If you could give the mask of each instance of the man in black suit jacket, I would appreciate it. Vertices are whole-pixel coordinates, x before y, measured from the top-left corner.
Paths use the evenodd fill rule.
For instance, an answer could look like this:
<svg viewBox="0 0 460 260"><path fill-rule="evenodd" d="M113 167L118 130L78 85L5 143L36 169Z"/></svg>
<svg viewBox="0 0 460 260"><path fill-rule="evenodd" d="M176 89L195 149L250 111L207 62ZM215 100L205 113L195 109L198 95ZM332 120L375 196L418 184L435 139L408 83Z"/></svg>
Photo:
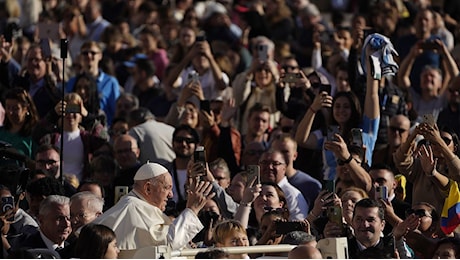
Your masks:
<svg viewBox="0 0 460 260"><path fill-rule="evenodd" d="M20 256L28 255L23 253L30 249L47 249L51 251L57 251L63 259L69 255L65 251L65 247L69 245L65 241L71 233L70 212L70 201L68 197L57 195L50 195L41 202L38 219L40 225L40 229L38 232L31 234L23 241L10 251L10 257L16 258Z"/></svg>
<svg viewBox="0 0 460 260"><path fill-rule="evenodd" d="M360 200L356 203L353 216L352 225L354 232L354 237L348 239L348 250L350 259L371 258L377 259L390 258L395 258L395 247L401 258L407 258L412 256L408 251L404 241L400 239L396 242L392 236L383 237L383 230L385 226L384 214L384 210L377 201L368 198Z"/></svg>
<svg viewBox="0 0 460 260"><path fill-rule="evenodd" d="M405 214L406 210L410 209L411 205L395 197L395 189L397 185L393 172L389 166L384 164L374 164L371 168L369 172L371 176L373 183L373 188L370 193L370 197L374 198L375 188L378 186L386 186L388 193L387 191L388 200L391 204L393 208L395 215L401 219L405 219ZM383 233L386 235L390 234L393 228L393 226L387 222Z"/></svg>

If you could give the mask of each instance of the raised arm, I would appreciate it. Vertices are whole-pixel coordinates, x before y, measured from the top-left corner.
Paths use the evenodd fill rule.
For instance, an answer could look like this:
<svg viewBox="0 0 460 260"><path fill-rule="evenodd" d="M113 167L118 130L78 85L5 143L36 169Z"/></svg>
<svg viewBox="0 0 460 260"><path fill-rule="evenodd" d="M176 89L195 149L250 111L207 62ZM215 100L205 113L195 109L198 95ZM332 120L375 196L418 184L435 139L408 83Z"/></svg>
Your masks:
<svg viewBox="0 0 460 260"><path fill-rule="evenodd" d="M449 85L451 80L455 78L459 73L459 70L457 64L447 48L447 47L441 40L437 39L435 41L438 46L438 51L442 58L442 65L444 73L442 85L442 87L439 92L439 95L442 95Z"/></svg>
<svg viewBox="0 0 460 260"><path fill-rule="evenodd" d="M317 149L317 140L316 136L311 134L311 128L316 114L321 108L326 107L332 107L332 97L327 94L327 92L320 92L315 98L312 104L305 114L303 118L300 122L297 128L295 135L295 139L297 143L303 147L311 149Z"/></svg>
<svg viewBox="0 0 460 260"><path fill-rule="evenodd" d="M364 104L364 115L371 120L380 117L380 106L378 93L379 83L379 79L374 79L372 75L372 71L370 65L370 46L368 46L366 52L368 58L365 60L367 73L366 78L366 94Z"/></svg>
<svg viewBox="0 0 460 260"><path fill-rule="evenodd" d="M421 42L417 42L411 49L409 53L403 60L400 66L397 76L397 82L399 87L403 89L411 87L410 74L415 60L422 52L423 54L423 49L419 47Z"/></svg>

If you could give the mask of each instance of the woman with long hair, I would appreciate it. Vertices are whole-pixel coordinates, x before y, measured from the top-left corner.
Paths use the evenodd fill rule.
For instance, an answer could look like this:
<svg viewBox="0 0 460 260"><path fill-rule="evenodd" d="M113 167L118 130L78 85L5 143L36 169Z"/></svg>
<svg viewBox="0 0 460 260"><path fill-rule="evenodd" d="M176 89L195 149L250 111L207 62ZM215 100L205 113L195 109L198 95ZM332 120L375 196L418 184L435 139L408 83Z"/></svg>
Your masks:
<svg viewBox="0 0 460 260"><path fill-rule="evenodd" d="M13 88L6 93L4 101L6 115L4 120L4 124L0 129L0 140L11 144L16 149L30 158L33 158L36 145L32 138L32 131L37 124L39 119L39 115L32 98L27 91L21 88Z"/></svg>
<svg viewBox="0 0 460 260"><path fill-rule="evenodd" d="M323 91L318 94L300 122L295 135L296 140L300 146L311 149L323 150L323 174L325 180L332 180L336 178L336 165L346 165L352 168L359 166L352 156L348 149L344 149L343 145L352 145L352 138L351 130L354 128L359 128L362 134L361 140L362 144L353 144L366 148L365 159L369 165L372 164L372 155L377 137L380 117L380 108L378 96L378 88L379 81L373 77L368 59L366 59L367 74L366 93L363 113L358 98L351 92L338 92L333 98L327 91ZM322 130L311 131L312 126L316 113L324 108L331 108L331 121L328 127L329 134L326 136ZM334 126L339 129L334 130L329 126Z"/></svg>
<svg viewBox="0 0 460 260"><path fill-rule="evenodd" d="M83 227L79 236L77 242L75 249L75 254L77 258L86 259L117 259L120 251L117 245L116 235L113 230L103 225L97 224L88 224Z"/></svg>

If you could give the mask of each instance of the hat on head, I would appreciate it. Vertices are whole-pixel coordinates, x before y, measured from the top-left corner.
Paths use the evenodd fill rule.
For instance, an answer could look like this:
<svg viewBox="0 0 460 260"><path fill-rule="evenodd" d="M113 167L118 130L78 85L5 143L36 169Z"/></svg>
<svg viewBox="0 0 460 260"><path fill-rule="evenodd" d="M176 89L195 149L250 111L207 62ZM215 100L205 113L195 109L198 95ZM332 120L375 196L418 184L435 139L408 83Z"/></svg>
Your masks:
<svg viewBox="0 0 460 260"><path fill-rule="evenodd" d="M147 163L141 166L136 173L134 177L134 181L145 180L153 178L161 175L165 173L168 173L168 170L163 166L157 163L151 163L147 162Z"/></svg>

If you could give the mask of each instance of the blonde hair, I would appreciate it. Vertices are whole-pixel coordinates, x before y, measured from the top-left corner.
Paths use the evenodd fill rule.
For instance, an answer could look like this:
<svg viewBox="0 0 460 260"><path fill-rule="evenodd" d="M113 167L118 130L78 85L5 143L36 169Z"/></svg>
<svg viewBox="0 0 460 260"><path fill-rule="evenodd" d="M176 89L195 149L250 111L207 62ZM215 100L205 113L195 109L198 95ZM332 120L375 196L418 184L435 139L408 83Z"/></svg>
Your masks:
<svg viewBox="0 0 460 260"><path fill-rule="evenodd" d="M239 221L235 220L227 220L216 225L216 226L213 231L213 237L214 241L217 245L217 243L223 244L226 238L230 235L236 233L242 233L246 235L247 235L246 230Z"/></svg>
<svg viewBox="0 0 460 260"><path fill-rule="evenodd" d="M83 104L83 100L79 94L74 92L73 92L65 95L64 100L65 102L73 104L81 105Z"/></svg>

